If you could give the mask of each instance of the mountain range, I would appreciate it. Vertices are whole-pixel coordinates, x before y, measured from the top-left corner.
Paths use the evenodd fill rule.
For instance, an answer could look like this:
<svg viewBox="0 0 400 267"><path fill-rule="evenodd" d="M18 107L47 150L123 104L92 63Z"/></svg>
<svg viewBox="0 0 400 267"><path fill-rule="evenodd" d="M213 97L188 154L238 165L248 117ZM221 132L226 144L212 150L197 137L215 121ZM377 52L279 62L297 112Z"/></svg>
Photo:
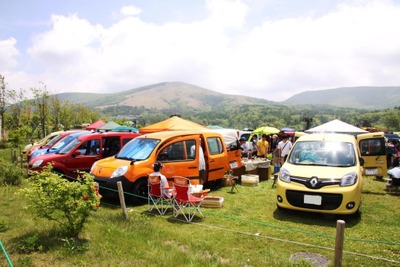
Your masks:
<svg viewBox="0 0 400 267"><path fill-rule="evenodd" d="M276 102L258 98L244 96L224 94L190 84L179 82L165 82L132 89L126 91L110 94L88 93L63 93L55 95L61 100L67 100L73 103L78 103L92 108L103 109L117 106L140 107L149 109L168 110L187 108L197 111L207 111L228 105L320 105L337 107L376 110L398 107L400 106L400 87L347 87L314 91L308 91L297 94L282 102Z"/></svg>

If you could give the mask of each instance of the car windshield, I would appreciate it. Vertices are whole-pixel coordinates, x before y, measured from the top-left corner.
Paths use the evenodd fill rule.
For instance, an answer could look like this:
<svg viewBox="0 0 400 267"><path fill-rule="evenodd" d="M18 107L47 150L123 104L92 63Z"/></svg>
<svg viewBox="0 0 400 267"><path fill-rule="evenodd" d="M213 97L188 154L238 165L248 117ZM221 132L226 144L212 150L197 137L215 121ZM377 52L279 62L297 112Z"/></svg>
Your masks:
<svg viewBox="0 0 400 267"><path fill-rule="evenodd" d="M124 146L120 151L116 157L116 158L120 159L135 160L142 160L147 159L157 145L160 141L159 139L143 138L136 138L131 141Z"/></svg>
<svg viewBox="0 0 400 267"><path fill-rule="evenodd" d="M301 165L309 165L330 166L341 167L354 166L356 162L355 150L352 143L335 141L303 141L299 142L296 142L291 152L288 162L292 164Z"/></svg>
<svg viewBox="0 0 400 267"><path fill-rule="evenodd" d="M58 153L61 154L67 154L77 145L81 143L81 140L78 139L76 138L74 139L70 142L65 145Z"/></svg>
<svg viewBox="0 0 400 267"><path fill-rule="evenodd" d="M63 136L61 134L59 135L58 135L51 139L51 141L47 143L47 146L51 147L59 141Z"/></svg>
<svg viewBox="0 0 400 267"><path fill-rule="evenodd" d="M58 150L64 147L65 147L65 145L72 141L75 138L69 135L64 137L52 147L51 146L51 150Z"/></svg>

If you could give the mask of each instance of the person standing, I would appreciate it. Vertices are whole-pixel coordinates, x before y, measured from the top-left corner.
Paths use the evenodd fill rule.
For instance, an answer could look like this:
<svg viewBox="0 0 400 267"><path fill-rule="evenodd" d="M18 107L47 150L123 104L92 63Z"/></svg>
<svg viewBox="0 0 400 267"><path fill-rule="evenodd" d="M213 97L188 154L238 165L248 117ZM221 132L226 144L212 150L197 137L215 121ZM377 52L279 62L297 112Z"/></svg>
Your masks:
<svg viewBox="0 0 400 267"><path fill-rule="evenodd" d="M274 153L273 152L277 149L278 142L279 143L278 137L275 133L272 137L271 145L270 148L270 152Z"/></svg>
<svg viewBox="0 0 400 267"><path fill-rule="evenodd" d="M248 158L249 148L247 141L245 137L242 137L240 140L240 145L242 152L242 157Z"/></svg>
<svg viewBox="0 0 400 267"><path fill-rule="evenodd" d="M203 184L206 172L206 164L203 150L202 145L203 147L203 142L201 138L199 140L199 183L202 184ZM191 148L190 156L193 158L195 158L196 154L196 145L193 145Z"/></svg>
<svg viewBox="0 0 400 267"><path fill-rule="evenodd" d="M268 135L264 134L262 135L262 139L257 142L257 157L264 158L266 158L267 157L269 144L267 140L267 136Z"/></svg>
<svg viewBox="0 0 400 267"><path fill-rule="evenodd" d="M288 135L284 134L282 136L282 141L279 142L278 145L279 154L281 159L282 165L284 161L286 161L287 156L289 153L292 147L292 143L291 142L288 138Z"/></svg>
<svg viewBox="0 0 400 267"><path fill-rule="evenodd" d="M257 136L255 133L252 137L251 141L252 147L252 155L257 156L257 142L258 144Z"/></svg>

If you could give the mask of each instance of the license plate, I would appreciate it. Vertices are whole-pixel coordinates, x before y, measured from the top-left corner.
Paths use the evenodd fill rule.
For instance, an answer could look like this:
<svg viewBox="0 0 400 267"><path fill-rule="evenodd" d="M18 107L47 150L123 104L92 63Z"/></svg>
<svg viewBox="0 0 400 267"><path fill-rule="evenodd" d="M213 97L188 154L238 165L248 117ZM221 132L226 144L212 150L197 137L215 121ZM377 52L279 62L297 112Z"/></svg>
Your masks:
<svg viewBox="0 0 400 267"><path fill-rule="evenodd" d="M318 195L304 195L304 204L310 204L317 205L321 205L322 201L322 197Z"/></svg>
<svg viewBox="0 0 400 267"><path fill-rule="evenodd" d="M366 175L378 175L378 171L375 167L374 169L366 169Z"/></svg>
<svg viewBox="0 0 400 267"><path fill-rule="evenodd" d="M234 162L230 162L230 168L233 169L238 167L238 163L235 161Z"/></svg>

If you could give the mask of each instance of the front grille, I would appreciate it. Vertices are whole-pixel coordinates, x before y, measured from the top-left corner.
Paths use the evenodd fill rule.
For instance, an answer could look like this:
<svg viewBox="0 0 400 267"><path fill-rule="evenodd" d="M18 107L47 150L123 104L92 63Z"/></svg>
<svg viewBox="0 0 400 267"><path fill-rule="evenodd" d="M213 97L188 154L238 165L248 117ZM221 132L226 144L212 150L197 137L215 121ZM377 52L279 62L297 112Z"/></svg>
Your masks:
<svg viewBox="0 0 400 267"><path fill-rule="evenodd" d="M317 193L312 193L300 191L291 190L287 190L286 193L286 197L289 203L293 206L303 208L321 210L333 210L337 209L341 205L343 198L342 194ZM304 201L304 197L305 193L307 195L317 195L322 197L321 205L305 204Z"/></svg>
<svg viewBox="0 0 400 267"><path fill-rule="evenodd" d="M340 185L341 181L340 179L319 179L318 177L305 178L303 177L291 176L291 182L295 182L303 185L311 189L319 189L325 186L338 185ZM310 183L313 179L317 182L314 184Z"/></svg>

